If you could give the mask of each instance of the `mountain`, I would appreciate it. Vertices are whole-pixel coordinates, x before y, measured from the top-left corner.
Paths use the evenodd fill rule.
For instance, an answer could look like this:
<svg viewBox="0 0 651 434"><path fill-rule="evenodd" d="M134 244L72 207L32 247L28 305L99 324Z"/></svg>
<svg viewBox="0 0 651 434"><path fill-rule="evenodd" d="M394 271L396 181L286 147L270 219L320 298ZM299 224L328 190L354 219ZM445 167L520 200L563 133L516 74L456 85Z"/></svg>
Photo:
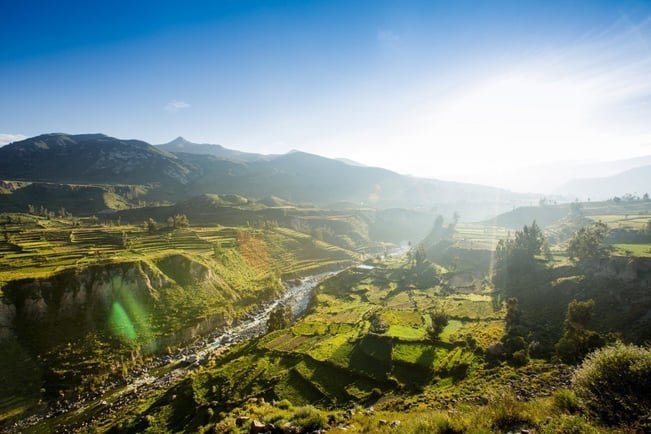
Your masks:
<svg viewBox="0 0 651 434"><path fill-rule="evenodd" d="M519 205L537 203L538 196L518 194L492 187L405 176L382 168L354 166L341 161L299 151L294 151L266 161L236 162L188 154L176 154L181 158L200 168L202 174L185 187L186 194L223 193L254 197L276 196L292 202L322 206L342 205L348 203L351 207L394 208L416 208L451 216L456 210L466 219L484 219ZM214 189L219 185L219 192Z"/></svg>
<svg viewBox="0 0 651 434"><path fill-rule="evenodd" d="M299 204L311 204L319 206L366 207L382 209L399 207L417 209L448 215L459 212L464 219L484 219L515 206L536 203L538 196L518 194L491 187L406 176L381 168L357 166L341 161L299 151L293 151L284 155L254 159L253 154L241 153L212 145L199 145L215 150L224 150L221 155L180 152L171 153L160 147L136 140L123 140L99 134L69 135L65 134L46 134L8 145L0 149L0 180L43 182L66 184L131 184L146 185L137 196L138 203L177 202L202 194L231 194L254 198L274 197ZM176 149L194 148L181 138L174 141ZM22 209L26 204L14 201L12 206ZM130 194L124 198L128 201L136 197ZM252 161L243 161L244 156Z"/></svg>
<svg viewBox="0 0 651 434"><path fill-rule="evenodd" d="M152 146L143 141L118 139L101 134L89 134L71 135L60 133L52 133L30 138L10 144L0 148L0 176L5 179L75 183L136 184L159 183L166 185L188 183L192 177L195 168L172 154Z"/></svg>
<svg viewBox="0 0 651 434"><path fill-rule="evenodd" d="M199 144L191 142L180 136L166 144L157 145L157 147L166 151L174 153L179 153L205 155L209 155L228 160L247 162L253 161L266 160L274 157L261 154L243 152L226 148L218 144Z"/></svg>
<svg viewBox="0 0 651 434"><path fill-rule="evenodd" d="M622 196L626 194L632 194L641 196L651 191L651 164L646 166L638 167L627 170L615 175L606 177L575 179L563 185L558 191L566 194L570 194L578 197L582 199L601 200L607 199L617 196Z"/></svg>

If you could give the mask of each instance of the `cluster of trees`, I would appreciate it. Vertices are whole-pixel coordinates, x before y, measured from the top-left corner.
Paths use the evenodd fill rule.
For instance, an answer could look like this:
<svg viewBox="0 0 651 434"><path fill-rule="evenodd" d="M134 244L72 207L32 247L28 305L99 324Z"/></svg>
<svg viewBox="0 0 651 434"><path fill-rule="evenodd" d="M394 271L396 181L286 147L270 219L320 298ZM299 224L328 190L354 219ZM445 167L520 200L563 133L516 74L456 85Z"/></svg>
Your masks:
<svg viewBox="0 0 651 434"><path fill-rule="evenodd" d="M607 255L609 249L604 245L604 241L607 234L607 225L601 222L598 222L588 226L583 227L576 232L568 244L567 251L569 258L575 261L582 261L599 258Z"/></svg>
<svg viewBox="0 0 651 434"><path fill-rule="evenodd" d="M72 213L66 211L66 209L62 207L57 211L51 211L42 205L37 208L33 205L29 204L27 208L27 213L31 215L39 216L44 217L48 219L52 219L56 217L63 218L72 218Z"/></svg>
<svg viewBox="0 0 651 434"><path fill-rule="evenodd" d="M641 197L633 194L628 193L622 196L623 197L616 196L610 199L609 200L616 203L621 203L619 202L625 201L629 202L632 201L649 201L650 199L649 195L650 194L646 193Z"/></svg>
<svg viewBox="0 0 651 434"><path fill-rule="evenodd" d="M504 358L514 365L519 366L527 364L530 356L535 357L544 357L555 356L564 363L575 364L581 362L587 354L605 345L606 339L599 333L588 328L588 324L591 318L594 305L594 300L578 301L573 299L568 305L565 320L563 324L563 334L553 347L541 343L533 339L531 324L527 324L517 298L511 297L506 300L505 333L501 340Z"/></svg>
<svg viewBox="0 0 651 434"><path fill-rule="evenodd" d="M176 214L178 215L170 216L167 220L167 227L171 229L180 229L189 227L190 223L188 217L184 214ZM153 218L149 218L143 222L143 228L150 234L154 233L159 230L160 227L157 221L156 222Z"/></svg>
<svg viewBox="0 0 651 434"><path fill-rule="evenodd" d="M274 331L284 329L290 326L293 320L293 312L291 307L288 303L284 305L280 305L273 310L272 311L267 322L267 332L271 332Z"/></svg>
<svg viewBox="0 0 651 434"><path fill-rule="evenodd" d="M559 358L566 363L579 363L589 353L601 347L605 344L605 339L597 332L587 328L589 322L592 317L594 302L593 300L580 301L574 300L569 303L564 324L564 333L555 346L556 352Z"/></svg>
<svg viewBox="0 0 651 434"><path fill-rule="evenodd" d="M529 278L532 271L535 271L536 265L536 256L542 253L545 243L545 239L538 225L534 220L531 226L524 226L522 231L516 231L514 238L499 240L496 250L496 258L494 270L493 281L496 286L509 292L514 289L523 278Z"/></svg>
<svg viewBox="0 0 651 434"><path fill-rule="evenodd" d="M534 322L527 322L520 306L520 301L530 309L535 308L534 303L540 303L539 291L549 283L543 262L537 257L546 251L546 242L539 227L534 221L531 226L524 226L523 230L516 233L514 238L500 241L497 247L493 279L494 284L507 296L506 303L505 333L501 341L504 356L514 364L519 365L527 363L529 355L542 356L546 357L554 354L561 360L568 363L576 363L582 360L588 353L605 344L604 336L588 328L594 305L593 300L569 302L560 339L553 337L556 333L549 334L549 330ZM588 261L608 254L608 249L604 243L607 233L607 226L600 222L580 228L568 242L567 254L575 262ZM553 278L554 274L551 269L548 277Z"/></svg>
<svg viewBox="0 0 651 434"><path fill-rule="evenodd" d="M417 247L408 251L408 259L409 263L418 267L419 267L427 261L425 248L423 243L419 243Z"/></svg>
<svg viewBox="0 0 651 434"><path fill-rule="evenodd" d="M190 225L188 217L184 214L177 214L176 216L170 216L167 220L167 224L169 228L176 229L180 229L189 227Z"/></svg>

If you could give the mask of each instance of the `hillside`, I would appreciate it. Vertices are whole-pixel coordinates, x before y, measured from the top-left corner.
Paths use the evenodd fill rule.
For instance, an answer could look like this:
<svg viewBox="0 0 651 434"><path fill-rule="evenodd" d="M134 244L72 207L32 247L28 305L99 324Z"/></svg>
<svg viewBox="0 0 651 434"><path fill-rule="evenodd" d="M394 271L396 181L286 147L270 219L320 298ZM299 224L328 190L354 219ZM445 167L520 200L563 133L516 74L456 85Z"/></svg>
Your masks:
<svg viewBox="0 0 651 434"><path fill-rule="evenodd" d="M561 204L538 206L529 206L519 207L507 212L498 215L483 223L515 229L519 229L535 220L542 227L547 227L560 222L567 217L587 217L608 222L610 215L631 216L638 216L642 219L651 212L651 201L642 199L634 200L618 200L576 202L569 204Z"/></svg>

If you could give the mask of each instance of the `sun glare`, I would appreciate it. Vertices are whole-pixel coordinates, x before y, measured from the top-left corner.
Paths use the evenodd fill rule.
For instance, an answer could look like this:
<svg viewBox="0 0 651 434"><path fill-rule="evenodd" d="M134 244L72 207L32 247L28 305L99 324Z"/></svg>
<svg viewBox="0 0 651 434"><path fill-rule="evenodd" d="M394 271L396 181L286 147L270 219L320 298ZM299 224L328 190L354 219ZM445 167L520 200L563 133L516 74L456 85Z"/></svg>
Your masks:
<svg viewBox="0 0 651 434"><path fill-rule="evenodd" d="M527 148L532 150L539 147L568 150L567 145L586 138L590 130L589 122L590 108L595 99L590 90L569 82L545 80L519 76L508 76L483 83L462 94L453 97L433 113L430 132L455 149L474 149L475 157L515 161L522 160Z"/></svg>

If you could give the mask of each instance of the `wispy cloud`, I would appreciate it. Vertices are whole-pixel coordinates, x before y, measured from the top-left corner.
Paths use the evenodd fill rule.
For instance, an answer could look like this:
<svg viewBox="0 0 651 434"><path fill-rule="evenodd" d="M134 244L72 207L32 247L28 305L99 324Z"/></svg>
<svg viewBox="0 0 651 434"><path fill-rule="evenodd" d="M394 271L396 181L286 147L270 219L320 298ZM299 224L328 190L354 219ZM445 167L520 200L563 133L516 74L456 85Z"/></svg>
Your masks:
<svg viewBox="0 0 651 434"><path fill-rule="evenodd" d="M15 141L26 139L27 137L21 134L0 133L0 146L11 143Z"/></svg>
<svg viewBox="0 0 651 434"><path fill-rule="evenodd" d="M165 103L164 109L169 112L173 113L183 109L189 108L190 104L186 102L182 101L175 100L171 100L171 101L166 104Z"/></svg>
<svg viewBox="0 0 651 434"><path fill-rule="evenodd" d="M402 37L393 31L389 30L381 30L377 32L377 39L380 44L384 46L391 47L395 46L401 41Z"/></svg>

